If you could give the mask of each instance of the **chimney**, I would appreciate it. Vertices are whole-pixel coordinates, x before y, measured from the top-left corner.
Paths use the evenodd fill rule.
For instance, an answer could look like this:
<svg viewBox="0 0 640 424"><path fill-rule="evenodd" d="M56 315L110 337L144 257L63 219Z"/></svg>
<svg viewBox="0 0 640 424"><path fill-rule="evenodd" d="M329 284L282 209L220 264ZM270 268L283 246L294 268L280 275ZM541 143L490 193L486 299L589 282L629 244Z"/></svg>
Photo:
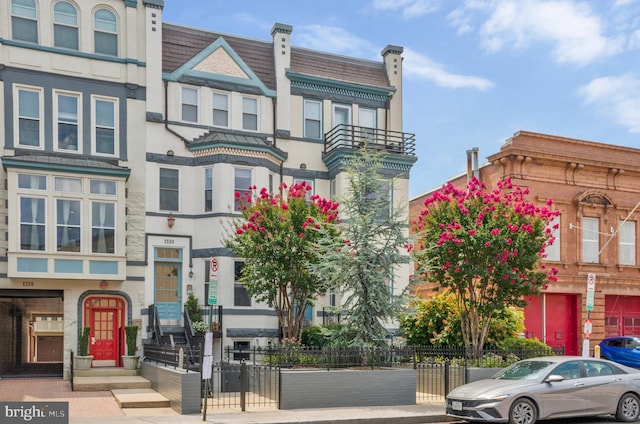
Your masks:
<svg viewBox="0 0 640 424"><path fill-rule="evenodd" d="M275 133L281 132L290 133L291 125L290 121L291 117L290 108L290 81L286 75L290 67L291 57L291 43L290 45L291 34L293 29L291 25L276 23L272 28L271 32L273 43L273 49L277 95L276 102Z"/></svg>

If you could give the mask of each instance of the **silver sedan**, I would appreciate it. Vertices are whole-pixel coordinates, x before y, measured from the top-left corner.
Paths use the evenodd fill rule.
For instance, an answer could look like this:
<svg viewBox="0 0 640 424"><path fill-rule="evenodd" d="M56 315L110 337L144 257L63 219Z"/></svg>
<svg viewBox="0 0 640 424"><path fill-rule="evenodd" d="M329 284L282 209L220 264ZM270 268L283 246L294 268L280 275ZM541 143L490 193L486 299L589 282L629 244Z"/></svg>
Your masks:
<svg viewBox="0 0 640 424"><path fill-rule="evenodd" d="M519 361L500 371L491 378L470 383L456 388L446 396L446 412L449 416L469 421L500 422L507 422L511 424L533 424L539 419L551 419L603 415L614 415L618 421L631 422L638 420L640 413L640 370L628 367L605 360L585 357L569 356L552 356Z"/></svg>

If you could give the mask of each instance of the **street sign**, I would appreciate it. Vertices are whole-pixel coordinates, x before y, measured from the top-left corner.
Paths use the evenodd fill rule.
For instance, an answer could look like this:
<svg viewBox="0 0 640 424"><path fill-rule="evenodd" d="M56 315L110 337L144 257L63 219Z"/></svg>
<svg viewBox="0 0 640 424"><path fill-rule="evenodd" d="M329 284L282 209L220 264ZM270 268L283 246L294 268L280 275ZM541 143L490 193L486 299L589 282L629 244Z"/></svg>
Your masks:
<svg viewBox="0 0 640 424"><path fill-rule="evenodd" d="M208 297L207 301L208 305L217 305L218 289L218 277L219 263L217 258L212 258L210 262L210 271L209 286Z"/></svg>
<svg viewBox="0 0 640 424"><path fill-rule="evenodd" d="M588 276L587 281L586 304L586 310L589 311L593 310L594 306L595 291L596 275L593 273L589 273Z"/></svg>

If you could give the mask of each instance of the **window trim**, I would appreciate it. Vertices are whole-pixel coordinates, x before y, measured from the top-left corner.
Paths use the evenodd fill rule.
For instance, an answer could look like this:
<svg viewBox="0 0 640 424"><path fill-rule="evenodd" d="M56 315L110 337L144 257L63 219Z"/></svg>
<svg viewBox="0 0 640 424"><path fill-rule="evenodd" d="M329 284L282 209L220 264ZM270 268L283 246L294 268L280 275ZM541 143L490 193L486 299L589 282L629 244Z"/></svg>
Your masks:
<svg viewBox="0 0 640 424"><path fill-rule="evenodd" d="M203 171L204 183L204 206L203 210L206 212L213 212L214 206L215 204L213 184L214 186L214 170L213 165L209 167L205 167ZM211 194L208 201L207 194L210 190Z"/></svg>
<svg viewBox="0 0 640 424"><path fill-rule="evenodd" d="M176 168L168 167L158 167L158 211L165 211L176 212L180 211L181 201L181 184L180 186L181 174L180 169ZM163 188L161 182L162 180L161 175L163 170L170 171L175 171L177 175L177 188L174 189L169 187ZM177 204L174 209L172 208L163 208L162 195L163 192L168 192L170 191L176 193L176 200Z"/></svg>
<svg viewBox="0 0 640 424"><path fill-rule="evenodd" d="M246 96L242 96L242 105L241 126L242 130L246 131L257 132L260 130L260 103L258 97ZM245 128L245 118L250 116L255 116L255 129L251 128ZM255 113L252 113L252 111L247 111L245 107L245 101L251 101L255 102Z"/></svg>
<svg viewBox="0 0 640 424"><path fill-rule="evenodd" d="M116 13L112 10L108 8L104 7L99 7L93 14L93 43L94 53L104 55L116 57L120 56L119 55L119 38L118 17ZM112 54L104 52L98 52L96 46L97 48L97 38L99 38L95 36L99 33L102 34L111 35L115 36L115 54ZM112 15L114 20L113 23L115 26L115 30L112 32L106 29L102 29L98 28L98 19L97 15L99 11L104 11L108 12ZM102 22L103 20L99 20Z"/></svg>
<svg viewBox="0 0 640 424"><path fill-rule="evenodd" d="M53 42L53 46L57 48L65 49L75 51L80 51L80 42L79 19L79 15L77 7L72 3L68 1L64 0L60 0L55 3L52 8L52 18L53 32L52 36ZM62 27L70 29L75 29L75 35L76 47L71 47L58 44L56 40L56 27ZM62 4L66 4L70 6L75 12L75 24L73 25L69 23L57 21L57 14L63 12L56 11L56 8Z"/></svg>
<svg viewBox="0 0 640 424"><path fill-rule="evenodd" d="M33 16L22 15L14 12L14 6L16 6L16 9L26 9L26 6L14 4L14 0L12 0L10 6L11 37L11 39L17 41L37 44L39 43L38 18L38 5L35 0L31 0L33 7L28 9L33 11ZM35 30L35 40L32 39L16 38L14 31L16 26L15 24L15 20L19 20L32 22L32 24Z"/></svg>
<svg viewBox="0 0 640 424"><path fill-rule="evenodd" d="M54 151L58 151L68 153L82 153L82 142L81 144L82 136L82 94L60 90L53 90L53 135ZM60 147L59 132L59 125L64 122L60 122L59 99L62 96L75 98L77 102L76 117L76 132L77 136L76 145L76 149L65 149Z"/></svg>
<svg viewBox="0 0 640 424"><path fill-rule="evenodd" d="M562 219L561 215L557 215L548 223L548 227L555 239L552 245L545 248L545 252L546 256L543 260L550 261L561 261L561 233L560 231ZM558 228L554 229L554 225L558 225ZM549 254L552 253L553 255Z"/></svg>
<svg viewBox="0 0 640 424"><path fill-rule="evenodd" d="M212 121L212 126L224 128L229 128L231 104L231 97L228 93L224 93L215 91L213 91L211 95L212 105L212 113L211 117ZM217 124L215 121L216 111L224 111L226 114L226 125ZM226 109L222 109L216 108L216 104L215 100L216 96L220 96L225 97L226 101Z"/></svg>
<svg viewBox="0 0 640 424"><path fill-rule="evenodd" d="M619 228L619 237L618 235L619 243L619 264L627 266L635 266L637 262L636 255L637 257L636 250L637 226L635 221L626 221L620 223ZM624 229L624 227L632 225L632 233L629 242L623 240L623 234L627 235ZM631 261L627 262L623 261L623 250L627 251L622 247L626 247L632 252Z"/></svg>
<svg viewBox="0 0 640 424"><path fill-rule="evenodd" d="M118 157L119 153L119 130L120 126L119 119L119 112L120 108L119 103L119 99L116 98L98 95L91 95L91 151L93 155L109 157ZM97 103L98 101L112 104L113 108L113 153L97 152L97 145L98 141L97 136L97 132L98 128L110 128L101 124L100 127L97 122Z"/></svg>
<svg viewBox="0 0 640 424"><path fill-rule="evenodd" d="M14 147L19 148L38 150L44 150L44 92L43 88L21 85L14 85L14 92ZM38 140L38 144L34 145L20 144L20 93L21 91L37 93L38 99ZM25 117L25 119L33 119L30 117Z"/></svg>
<svg viewBox="0 0 640 424"><path fill-rule="evenodd" d="M184 122L196 123L200 122L199 115L199 92L198 88L183 86L181 86L180 95L180 120ZM195 108L195 120L185 119L185 106L189 106ZM195 93L195 103L186 103L185 96L185 92L191 92Z"/></svg>
<svg viewBox="0 0 640 424"><path fill-rule="evenodd" d="M242 212L239 207L239 199L235 197L238 192L246 193L251 191L247 188L253 185L254 177L253 169L248 167L244 167L236 166L234 169L233 199L233 209L232 213L237 214L241 214ZM242 188L242 189L236 186L236 181L237 177L236 172L244 170L248 171L250 176L250 181L248 186L246 189ZM242 194L239 196L242 197Z"/></svg>
<svg viewBox="0 0 640 424"><path fill-rule="evenodd" d="M599 235L600 219L596 217L582 217L581 228L582 226L581 233L581 261L584 263L599 263L600 258L598 253L600 249ZM589 245L588 243L594 244L596 248L596 255L595 261L588 261L586 256L587 254L585 247ZM595 231L590 229L586 229L586 222L592 222L596 224ZM596 233L592 238L587 238L588 233Z"/></svg>
<svg viewBox="0 0 640 424"><path fill-rule="evenodd" d="M322 100L312 99L303 99L303 137L322 140L323 138L323 122L322 118L323 112L323 104ZM319 130L318 128L319 133L317 136L308 134L307 129L307 122L310 121L318 122ZM307 104L314 104L318 105L318 113L319 115L316 120L312 117L308 117L307 113L309 109L308 110Z"/></svg>

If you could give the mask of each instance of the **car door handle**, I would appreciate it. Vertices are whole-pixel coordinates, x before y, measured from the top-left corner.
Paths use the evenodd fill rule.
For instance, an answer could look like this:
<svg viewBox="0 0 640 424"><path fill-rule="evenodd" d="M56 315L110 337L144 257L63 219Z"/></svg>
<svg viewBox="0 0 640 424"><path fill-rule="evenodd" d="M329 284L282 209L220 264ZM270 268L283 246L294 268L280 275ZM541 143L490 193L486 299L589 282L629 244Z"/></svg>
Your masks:
<svg viewBox="0 0 640 424"><path fill-rule="evenodd" d="M584 383L582 382L576 382L574 385L574 387L577 387L584 386Z"/></svg>

